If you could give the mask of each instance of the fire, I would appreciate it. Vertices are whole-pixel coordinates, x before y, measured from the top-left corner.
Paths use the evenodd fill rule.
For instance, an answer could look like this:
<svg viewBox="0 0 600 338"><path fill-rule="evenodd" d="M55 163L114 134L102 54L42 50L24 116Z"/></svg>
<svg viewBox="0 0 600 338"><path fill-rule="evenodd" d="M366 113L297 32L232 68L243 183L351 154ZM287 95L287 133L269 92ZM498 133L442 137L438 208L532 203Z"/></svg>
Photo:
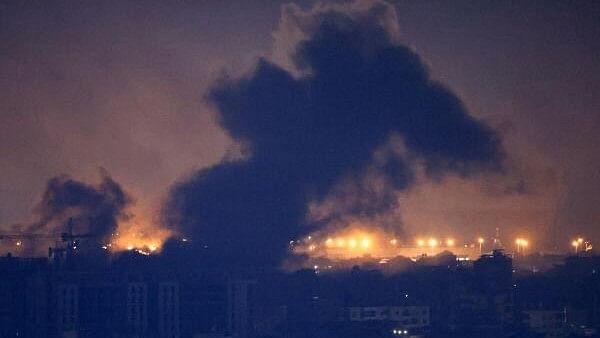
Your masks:
<svg viewBox="0 0 600 338"><path fill-rule="evenodd" d="M103 246L104 249L115 251L136 251L142 254L150 254L160 251L165 241L174 234L172 230L162 227L154 225L148 222L131 222L120 223L116 231L111 236L108 243Z"/></svg>

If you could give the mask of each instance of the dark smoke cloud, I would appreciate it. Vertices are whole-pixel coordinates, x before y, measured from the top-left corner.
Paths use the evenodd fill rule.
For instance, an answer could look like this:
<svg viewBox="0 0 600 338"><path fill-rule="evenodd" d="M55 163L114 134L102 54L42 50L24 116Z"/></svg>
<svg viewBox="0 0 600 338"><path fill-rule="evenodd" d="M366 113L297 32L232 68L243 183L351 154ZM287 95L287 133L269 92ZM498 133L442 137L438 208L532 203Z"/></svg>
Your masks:
<svg viewBox="0 0 600 338"><path fill-rule="evenodd" d="M306 218L309 202L325 198L339 181L350 173L361 173L373 166L373 153L396 135L400 135L406 148L406 158L397 155L377 165L378 172L385 176L389 189L404 190L412 184L413 160L422 162L429 176L439 178L448 172L466 176L482 170L501 170L503 157L502 147L496 133L486 125L470 116L461 102L449 89L431 79L419 56L405 46L398 44L373 13L363 16L350 15L341 11L327 10L315 14L316 28L295 49L292 60L304 76L295 76L289 71L264 59L259 61L253 74L242 79L226 79L207 95L218 110L220 125L249 151L248 157L240 160L227 160L211 168L202 170L174 188L166 210L168 221L176 224L196 242L206 246L225 264L278 264L286 251L288 241L315 229L319 225L309 224Z"/></svg>
<svg viewBox="0 0 600 338"><path fill-rule="evenodd" d="M120 220L127 218L126 209L132 200L119 184L110 177L107 173L103 173L101 182L97 185L92 185L78 181L66 175L57 176L49 180L41 201L34 210L38 216L38 221L29 227L29 232L58 233L66 231L66 224L72 219L74 233L90 235L90 239L96 243L100 243L114 232Z"/></svg>

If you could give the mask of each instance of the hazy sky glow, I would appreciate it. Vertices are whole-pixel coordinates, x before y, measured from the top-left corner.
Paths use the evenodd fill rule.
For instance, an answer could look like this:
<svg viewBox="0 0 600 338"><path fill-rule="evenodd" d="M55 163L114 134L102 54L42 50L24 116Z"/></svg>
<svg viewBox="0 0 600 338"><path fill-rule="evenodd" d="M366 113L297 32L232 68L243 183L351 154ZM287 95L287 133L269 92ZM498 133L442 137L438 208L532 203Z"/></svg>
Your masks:
<svg viewBox="0 0 600 338"><path fill-rule="evenodd" d="M286 67L277 48L283 42L273 35L279 24L281 6L288 1L252 2L248 1L146 2L103 1L82 3L62 1L4 1L0 3L0 127L0 226L32 221L32 208L38 203L49 179L63 173L88 182L100 182L100 166L136 200L132 212L146 222L159 222L158 213L173 184L238 152L238 145L216 124L216 106L206 100L206 92L224 72L235 78L250 69L260 55ZM498 225L506 234L531 236L537 244L568 246L570 237L581 234L600 241L600 131L600 22L600 3L593 1L569 2L553 1L504 2L486 1L390 1L395 7L401 42L411 47L429 67L432 77L446 84L460 98L473 116L486 122L500 134L507 155L505 174L483 174L465 179L453 174L435 181L417 173L416 184L399 195L399 219L408 233L491 234ZM307 11L314 2L296 3Z"/></svg>

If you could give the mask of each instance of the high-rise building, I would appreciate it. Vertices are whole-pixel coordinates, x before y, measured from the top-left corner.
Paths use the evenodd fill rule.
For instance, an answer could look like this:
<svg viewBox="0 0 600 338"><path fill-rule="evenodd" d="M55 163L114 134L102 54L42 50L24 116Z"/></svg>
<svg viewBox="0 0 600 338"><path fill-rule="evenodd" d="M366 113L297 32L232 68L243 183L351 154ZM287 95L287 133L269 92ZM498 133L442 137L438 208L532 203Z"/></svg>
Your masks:
<svg viewBox="0 0 600 338"><path fill-rule="evenodd" d="M148 289L146 283L142 282L130 282L127 286L127 321L132 326L135 333L142 334L148 330Z"/></svg>
<svg viewBox="0 0 600 338"><path fill-rule="evenodd" d="M160 338L178 338L181 336L180 323L180 318L179 283L173 281L168 282L160 282L158 285L158 330Z"/></svg>

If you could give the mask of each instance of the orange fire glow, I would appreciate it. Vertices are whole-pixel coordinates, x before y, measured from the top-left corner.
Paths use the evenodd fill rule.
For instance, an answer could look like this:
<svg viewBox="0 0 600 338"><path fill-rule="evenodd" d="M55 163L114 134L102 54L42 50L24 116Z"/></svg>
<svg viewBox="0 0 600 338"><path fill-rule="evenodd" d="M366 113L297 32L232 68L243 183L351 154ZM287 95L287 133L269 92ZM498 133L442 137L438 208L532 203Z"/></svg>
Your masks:
<svg viewBox="0 0 600 338"><path fill-rule="evenodd" d="M116 231L111 236L103 247L105 249L118 252L128 250L128 251L135 250L143 254L148 254L160 251L165 241L175 233L170 229L163 227L140 222L125 222L120 223Z"/></svg>

